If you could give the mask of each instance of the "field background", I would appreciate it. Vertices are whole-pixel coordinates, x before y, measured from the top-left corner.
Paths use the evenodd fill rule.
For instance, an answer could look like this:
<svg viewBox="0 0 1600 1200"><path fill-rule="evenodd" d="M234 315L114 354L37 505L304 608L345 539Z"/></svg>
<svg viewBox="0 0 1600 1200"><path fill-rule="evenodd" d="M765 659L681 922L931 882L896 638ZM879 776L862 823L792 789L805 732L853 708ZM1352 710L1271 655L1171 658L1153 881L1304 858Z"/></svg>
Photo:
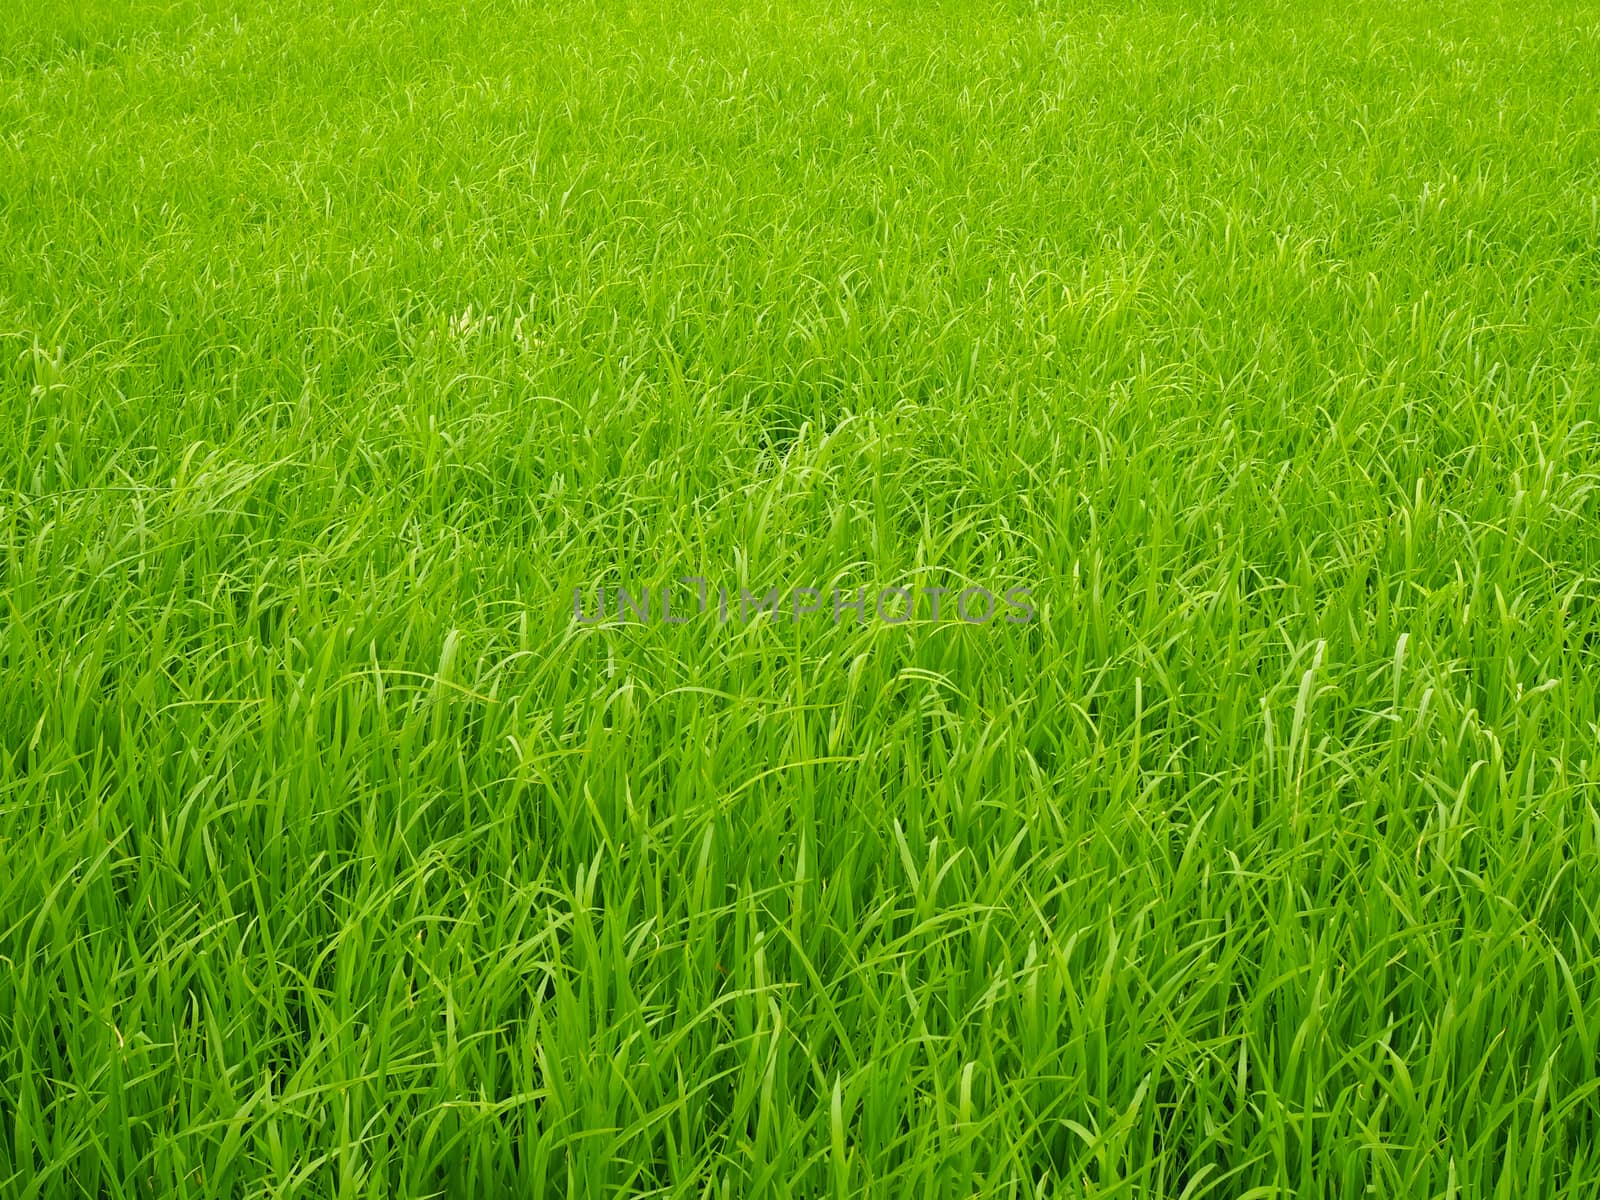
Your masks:
<svg viewBox="0 0 1600 1200"><path fill-rule="evenodd" d="M766 3L9 2L0 20L0 1192L9 1196L672 1196L1541 1197L1600 1190L1600 813L1596 807L1600 629L1600 9L1592 3ZM572 588L691 575L753 588L978 581L1035 588L1036 624L572 626Z"/></svg>

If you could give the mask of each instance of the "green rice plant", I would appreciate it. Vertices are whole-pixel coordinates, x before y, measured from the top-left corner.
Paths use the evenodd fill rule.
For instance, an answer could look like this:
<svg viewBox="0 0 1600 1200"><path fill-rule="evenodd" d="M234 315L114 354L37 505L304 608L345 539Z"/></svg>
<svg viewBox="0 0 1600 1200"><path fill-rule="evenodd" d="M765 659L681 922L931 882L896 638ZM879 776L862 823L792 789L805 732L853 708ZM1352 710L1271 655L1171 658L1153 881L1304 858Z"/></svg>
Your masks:
<svg viewBox="0 0 1600 1200"><path fill-rule="evenodd" d="M1591 1196L1600 1188L1600 808L1600 101L1600 7L1584 2L1065 5L1015 0L740 4L86 0L0 14L0 1194L19 1197L918 1196L1230 1198ZM962 591L1002 597L993 620L965 619ZM876 611L885 588L913 597L905 622ZM1003 596L1021 587L1033 617L1007 621ZM657 606L618 615L618 587Z"/></svg>

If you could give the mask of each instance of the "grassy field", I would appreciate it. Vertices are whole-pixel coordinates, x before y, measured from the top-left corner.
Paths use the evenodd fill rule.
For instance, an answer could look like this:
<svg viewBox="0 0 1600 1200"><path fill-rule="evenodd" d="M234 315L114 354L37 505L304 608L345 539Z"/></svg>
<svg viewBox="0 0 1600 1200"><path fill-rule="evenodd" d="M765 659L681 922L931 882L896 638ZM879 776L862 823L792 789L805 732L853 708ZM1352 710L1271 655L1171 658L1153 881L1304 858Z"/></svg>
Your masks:
<svg viewBox="0 0 1600 1200"><path fill-rule="evenodd" d="M12 4L0 24L0 1195L21 1197L1350 1197L1552 1197L1600 1190L1600 105L1596 3L863 3L97 0ZM679 587L708 580L708 612L590 620L601 589ZM950 587L943 614L793 613L788 596L868 596ZM962 620L947 604L967 587L1031 595L1034 619ZM717 601L777 590L780 611L722 621Z"/></svg>

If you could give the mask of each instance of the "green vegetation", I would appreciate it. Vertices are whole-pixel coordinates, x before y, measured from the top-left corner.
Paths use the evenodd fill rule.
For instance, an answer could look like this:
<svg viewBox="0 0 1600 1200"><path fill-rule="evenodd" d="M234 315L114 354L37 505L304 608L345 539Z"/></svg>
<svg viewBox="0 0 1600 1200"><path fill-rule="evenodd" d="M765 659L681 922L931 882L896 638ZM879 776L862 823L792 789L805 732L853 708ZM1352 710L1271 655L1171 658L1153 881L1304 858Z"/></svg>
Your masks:
<svg viewBox="0 0 1600 1200"><path fill-rule="evenodd" d="M0 1184L6 1196L488 1196L1543 1197L1600 1191L1600 95L1600 8L1593 3L1252 4L768 3L109 0L11 4L0 19ZM747 587L1031 586L1038 621L573 623L573 590L688 576Z"/></svg>

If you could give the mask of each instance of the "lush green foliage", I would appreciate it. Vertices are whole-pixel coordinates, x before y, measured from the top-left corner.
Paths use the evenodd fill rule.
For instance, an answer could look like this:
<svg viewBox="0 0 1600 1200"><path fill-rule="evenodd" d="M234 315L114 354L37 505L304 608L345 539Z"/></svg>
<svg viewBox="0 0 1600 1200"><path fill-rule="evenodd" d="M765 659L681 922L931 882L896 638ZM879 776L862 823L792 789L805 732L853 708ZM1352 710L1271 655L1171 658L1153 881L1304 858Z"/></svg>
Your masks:
<svg viewBox="0 0 1600 1200"><path fill-rule="evenodd" d="M15 1196L1254 1196L1551 1196L1600 1190L1600 813L1596 807L1600 634L1600 118L1600 13L1592 3L1029 5L1021 2L691 4L146 0L11 4L0 31L0 1190ZM1037 623L573 625L572 588L693 575L755 588L976 581L1035 588Z"/></svg>

